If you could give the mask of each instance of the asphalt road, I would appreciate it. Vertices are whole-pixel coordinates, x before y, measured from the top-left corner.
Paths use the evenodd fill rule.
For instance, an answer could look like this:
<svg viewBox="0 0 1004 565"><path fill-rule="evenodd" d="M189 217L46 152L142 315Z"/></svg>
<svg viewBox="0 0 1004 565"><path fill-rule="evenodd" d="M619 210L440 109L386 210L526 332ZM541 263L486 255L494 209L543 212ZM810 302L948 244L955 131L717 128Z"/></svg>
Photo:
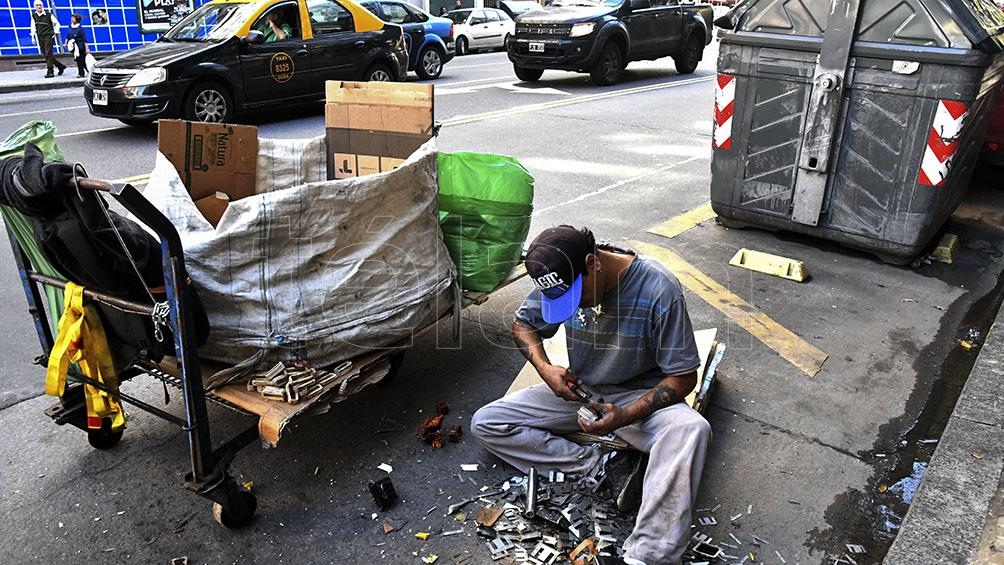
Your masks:
<svg viewBox="0 0 1004 565"><path fill-rule="evenodd" d="M478 54L453 60L436 83L436 116L444 124L438 147L516 155L537 179L532 234L557 223L588 225L600 236L614 241L637 240L671 250L829 358L812 378L746 331L743 317L730 318L716 308L717 298L688 291L687 300L695 328L717 328L728 349L709 417L715 433L697 507L714 509L718 525L700 529L717 539L761 537L771 544L753 550L764 563L829 563L851 543L864 545L869 553L853 556L859 564L880 561L905 510L903 480L925 465L975 354L961 349L957 340L969 327L983 331L1001 303L1002 192L983 179L946 228L964 242L954 265L888 266L866 255L807 238L703 224L671 240L646 233L646 229L708 202L714 63L713 47L695 75L678 76L669 60L632 64L620 85L594 88L584 75L548 71L537 85L517 84L503 53ZM123 443L107 453L90 449L82 432L53 425L41 412L54 400L40 396L44 373L29 363L39 352L8 251L0 256L0 350L6 362L0 368L0 511L9 518L0 524L7 562L92 563L164 563L183 554L198 563L413 562L433 552L444 560L468 550L479 564L490 559L469 523L465 535L438 537L435 533L457 527L442 509L478 491L475 484L457 479L461 463L484 462L483 471L469 475L479 487L507 477L510 472L469 439L433 452L411 432L440 399L448 402L462 425L483 404L501 395L523 363L506 334L513 310L530 287L524 280L464 314L462 343L450 346L430 335L418 341L394 383L365 391L324 415L295 423L276 450L248 447L233 462L232 472L255 485L261 515L251 527L234 533L215 525L206 502L180 488L188 452L182 433L167 424L134 410ZM56 91L0 97L0 131L9 131L31 118L51 119L68 160L83 162L92 176L113 179L148 173L155 159L156 131L88 116L80 92ZM727 267L728 259L742 246L804 259L814 278L803 285ZM308 137L323 133L323 106L313 104L244 117L266 137ZM404 500L375 521L366 483L384 474L375 468L384 461L395 467L391 476ZM245 417L211 406L217 440L249 423ZM159 386L148 381L127 385L153 402L164 395ZM385 536L380 527L386 518L404 529ZM418 530L434 533L426 542L412 536ZM404 429L388 432L391 419ZM176 394L168 409L179 410Z"/></svg>

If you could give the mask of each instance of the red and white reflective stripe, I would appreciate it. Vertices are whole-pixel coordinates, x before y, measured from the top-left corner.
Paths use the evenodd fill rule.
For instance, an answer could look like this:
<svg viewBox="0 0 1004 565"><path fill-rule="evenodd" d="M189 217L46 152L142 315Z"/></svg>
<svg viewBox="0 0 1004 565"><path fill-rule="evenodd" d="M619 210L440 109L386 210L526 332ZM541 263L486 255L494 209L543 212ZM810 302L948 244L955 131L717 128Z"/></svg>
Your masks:
<svg viewBox="0 0 1004 565"><path fill-rule="evenodd" d="M959 139L968 111L968 107L964 102L948 100L940 100L938 106L929 135L917 182L922 185L933 186L937 187L944 183L951 167L951 163L959 145Z"/></svg>
<svg viewBox="0 0 1004 565"><path fill-rule="evenodd" d="M731 75L719 74L717 78L715 94L715 119L712 143L714 148L731 149L732 126L735 94L735 77Z"/></svg>

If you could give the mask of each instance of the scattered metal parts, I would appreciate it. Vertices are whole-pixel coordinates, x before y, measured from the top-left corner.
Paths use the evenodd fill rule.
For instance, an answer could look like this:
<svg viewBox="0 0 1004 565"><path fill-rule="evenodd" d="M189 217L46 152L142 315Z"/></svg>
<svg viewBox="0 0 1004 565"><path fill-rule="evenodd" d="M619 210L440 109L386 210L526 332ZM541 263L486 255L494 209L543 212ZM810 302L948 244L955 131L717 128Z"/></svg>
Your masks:
<svg viewBox="0 0 1004 565"><path fill-rule="evenodd" d="M738 544L742 547L743 543L741 540L731 533L727 534Z"/></svg>
<svg viewBox="0 0 1004 565"><path fill-rule="evenodd" d="M462 534L464 531L463 527L455 530L445 531L440 534L440 535L445 537L446 536L450 536L458 534Z"/></svg>
<svg viewBox="0 0 1004 565"><path fill-rule="evenodd" d="M565 481L565 474L562 472L555 469L551 469L548 474L548 481L551 483L560 483Z"/></svg>
<svg viewBox="0 0 1004 565"><path fill-rule="evenodd" d="M780 561L781 561L782 565L786 564L786 562L782 555L778 552L780 551L775 550L775 553Z"/></svg>
<svg viewBox="0 0 1004 565"><path fill-rule="evenodd" d="M586 539L579 544L569 555L572 565L595 565L598 561L598 552L595 543L590 539Z"/></svg>
<svg viewBox="0 0 1004 565"><path fill-rule="evenodd" d="M744 515L741 512L740 514L730 517L730 522L734 522L736 521Z"/></svg>
<svg viewBox="0 0 1004 565"><path fill-rule="evenodd" d="M557 549L542 542L538 542L530 552L529 556L544 565L552 565L558 558L561 554Z"/></svg>
<svg viewBox="0 0 1004 565"><path fill-rule="evenodd" d="M496 538L486 543L491 554L491 559L496 561L509 556L509 551L515 547L515 544L508 540L503 538Z"/></svg>
<svg viewBox="0 0 1004 565"><path fill-rule="evenodd" d="M377 481L369 483L369 490L379 508L384 511L388 508L398 499L398 495L389 477L383 477Z"/></svg>
<svg viewBox="0 0 1004 565"><path fill-rule="evenodd" d="M721 548L706 542L700 542L690 550L695 554L703 558L712 559L717 559L723 552Z"/></svg>
<svg viewBox="0 0 1004 565"><path fill-rule="evenodd" d="M752 535L752 538L755 544L764 545L769 545L770 543L769 541L759 537L755 535Z"/></svg>
<svg viewBox="0 0 1004 565"><path fill-rule="evenodd" d="M867 552L864 546L857 544L851 544L847 543L846 546L849 552L853 554L863 554Z"/></svg>
<svg viewBox="0 0 1004 565"><path fill-rule="evenodd" d="M717 524L716 518L712 516L707 516L703 517L698 517L698 523L702 526L712 526Z"/></svg>
<svg viewBox="0 0 1004 565"><path fill-rule="evenodd" d="M526 518L534 518L536 514L537 500L537 473L535 467L531 467L527 476L526 499L523 514Z"/></svg>

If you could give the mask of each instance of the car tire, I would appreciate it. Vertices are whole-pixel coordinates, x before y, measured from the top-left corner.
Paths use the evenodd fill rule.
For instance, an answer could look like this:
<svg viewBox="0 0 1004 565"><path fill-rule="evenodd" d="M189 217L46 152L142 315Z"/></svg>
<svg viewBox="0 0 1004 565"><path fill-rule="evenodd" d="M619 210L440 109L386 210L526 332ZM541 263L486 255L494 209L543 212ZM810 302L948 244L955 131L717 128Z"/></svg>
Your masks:
<svg viewBox="0 0 1004 565"><path fill-rule="evenodd" d="M469 44L467 38L463 36L461 36L456 39L456 53L458 56L467 55L469 51Z"/></svg>
<svg viewBox="0 0 1004 565"><path fill-rule="evenodd" d="M212 81L203 81L193 87L186 98L184 112L185 119L192 121L216 123L228 123L234 115L233 99L226 88L218 82Z"/></svg>
<svg viewBox="0 0 1004 565"><path fill-rule="evenodd" d="M503 51L507 51L508 50L508 46L511 39L511 34L507 33L504 38L502 45L502 49Z"/></svg>
<svg viewBox="0 0 1004 565"><path fill-rule="evenodd" d="M363 76L363 81L368 82L394 82L394 75L389 66L382 63L376 63L367 68L367 69Z"/></svg>
<svg viewBox="0 0 1004 565"><path fill-rule="evenodd" d="M441 75L443 68L444 55L441 49L433 45L424 47L419 53L416 62L415 71L419 78L426 80L432 80L437 78Z"/></svg>
<svg viewBox="0 0 1004 565"><path fill-rule="evenodd" d="M135 127L145 127L149 126L153 124L153 120L147 119L121 118L119 118L119 121L127 125Z"/></svg>
<svg viewBox="0 0 1004 565"><path fill-rule="evenodd" d="M696 34L691 34L681 54L674 57L675 66L679 74L691 74L696 70L701 60L703 49L703 43Z"/></svg>
<svg viewBox="0 0 1004 565"><path fill-rule="evenodd" d="M534 82L540 79L543 73L543 69L536 69L521 67L514 64L514 71L518 79L525 82Z"/></svg>
<svg viewBox="0 0 1004 565"><path fill-rule="evenodd" d="M594 84L601 86L611 85L617 82L624 67L624 60L619 46L613 42L608 42L604 47L599 58L593 67L590 72L591 79Z"/></svg>

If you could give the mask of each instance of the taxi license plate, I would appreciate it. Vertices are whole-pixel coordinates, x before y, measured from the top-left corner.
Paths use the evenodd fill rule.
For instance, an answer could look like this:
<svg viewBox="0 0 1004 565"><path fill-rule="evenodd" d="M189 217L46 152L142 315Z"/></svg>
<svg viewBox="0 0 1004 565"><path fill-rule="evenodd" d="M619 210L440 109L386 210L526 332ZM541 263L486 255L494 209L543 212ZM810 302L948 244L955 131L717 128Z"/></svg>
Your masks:
<svg viewBox="0 0 1004 565"><path fill-rule="evenodd" d="M545 49L545 44L541 42L531 42L528 46L529 52L544 53Z"/></svg>
<svg viewBox="0 0 1004 565"><path fill-rule="evenodd" d="M93 93L92 101L94 105L99 105L104 106L108 104L108 90L94 90Z"/></svg>

